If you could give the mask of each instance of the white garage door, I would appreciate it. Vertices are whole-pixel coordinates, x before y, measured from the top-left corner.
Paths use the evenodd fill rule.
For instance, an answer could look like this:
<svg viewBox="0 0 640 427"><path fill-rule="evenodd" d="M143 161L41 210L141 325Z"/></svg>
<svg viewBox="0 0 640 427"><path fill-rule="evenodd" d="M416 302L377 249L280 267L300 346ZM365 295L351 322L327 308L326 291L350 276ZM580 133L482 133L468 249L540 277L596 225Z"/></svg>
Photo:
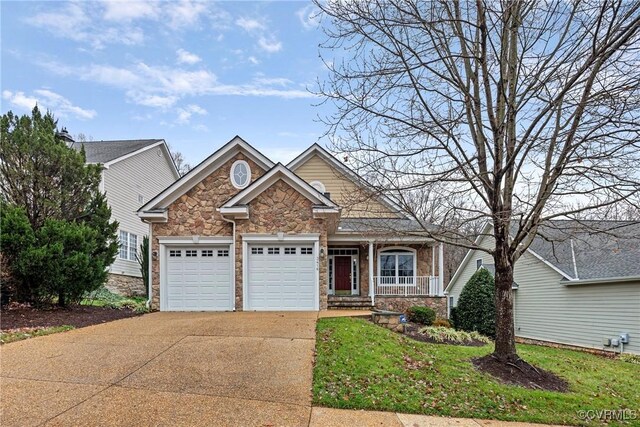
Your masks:
<svg viewBox="0 0 640 427"><path fill-rule="evenodd" d="M206 311L233 310L233 300L231 266L231 260L229 246L223 247L172 247L167 249L167 288L166 310L173 311Z"/></svg>
<svg viewBox="0 0 640 427"><path fill-rule="evenodd" d="M248 279L246 301L247 310L316 310L316 304L317 278L315 249L313 243L304 245L284 244L280 245L250 244L248 250Z"/></svg>

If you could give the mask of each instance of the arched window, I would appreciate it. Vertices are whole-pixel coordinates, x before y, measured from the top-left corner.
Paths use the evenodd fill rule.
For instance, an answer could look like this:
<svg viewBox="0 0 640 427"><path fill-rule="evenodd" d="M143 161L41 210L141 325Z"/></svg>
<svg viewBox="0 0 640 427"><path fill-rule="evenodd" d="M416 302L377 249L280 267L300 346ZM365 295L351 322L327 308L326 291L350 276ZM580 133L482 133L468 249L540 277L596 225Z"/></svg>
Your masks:
<svg viewBox="0 0 640 427"><path fill-rule="evenodd" d="M412 284L416 281L414 279L417 273L417 258L415 249L404 247L390 247L380 250L378 256L378 276L381 284Z"/></svg>
<svg viewBox="0 0 640 427"><path fill-rule="evenodd" d="M250 182L251 174L251 170L249 165L246 161L242 160L238 160L233 163L230 172L230 178L233 185L238 189L242 189L248 186Z"/></svg>
<svg viewBox="0 0 640 427"><path fill-rule="evenodd" d="M316 180L311 182L310 181L310 185L323 194L326 193L326 188L322 182Z"/></svg>

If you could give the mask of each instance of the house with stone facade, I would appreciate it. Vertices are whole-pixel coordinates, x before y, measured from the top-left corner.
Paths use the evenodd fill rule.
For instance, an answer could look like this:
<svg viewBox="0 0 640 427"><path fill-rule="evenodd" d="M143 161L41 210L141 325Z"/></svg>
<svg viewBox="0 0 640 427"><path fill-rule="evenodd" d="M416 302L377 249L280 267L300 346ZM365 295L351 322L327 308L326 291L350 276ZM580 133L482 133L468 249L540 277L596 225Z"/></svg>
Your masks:
<svg viewBox="0 0 640 427"><path fill-rule="evenodd" d="M70 147L79 150L84 148L87 163L100 164L102 168L100 188L105 194L112 211L112 219L118 222L119 251L114 262L109 268L109 274L106 286L109 290L126 295L146 295L146 289L142 279L137 254L144 237L148 234L149 227L141 222L137 215L137 209L180 177L165 141L161 139L94 141L75 142L65 130L62 136Z"/></svg>
<svg viewBox="0 0 640 427"><path fill-rule="evenodd" d="M364 180L320 146L315 143L287 165L274 162L239 137L235 137L178 180L139 208L138 215L150 228L151 308L164 311L321 310L334 307L376 307L401 310L413 305L430 305L445 317L446 309L442 283L442 247L426 236L424 225L408 218L391 199L374 191Z"/></svg>

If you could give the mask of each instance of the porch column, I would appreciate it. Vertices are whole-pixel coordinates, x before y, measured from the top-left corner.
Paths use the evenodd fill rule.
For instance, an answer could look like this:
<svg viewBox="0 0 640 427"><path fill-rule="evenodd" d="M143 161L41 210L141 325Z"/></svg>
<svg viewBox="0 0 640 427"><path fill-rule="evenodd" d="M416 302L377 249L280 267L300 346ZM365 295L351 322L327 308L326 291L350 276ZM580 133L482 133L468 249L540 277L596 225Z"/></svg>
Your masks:
<svg viewBox="0 0 640 427"><path fill-rule="evenodd" d="M444 254L443 243L440 243L439 248L439 278L438 295L441 296L443 295L442 292L444 288Z"/></svg>
<svg viewBox="0 0 640 427"><path fill-rule="evenodd" d="M373 241L369 241L369 247L368 245L369 253L368 258L369 276L368 274L369 280L369 293L371 300L372 305L375 305L374 277L373 275L374 265L374 252Z"/></svg>

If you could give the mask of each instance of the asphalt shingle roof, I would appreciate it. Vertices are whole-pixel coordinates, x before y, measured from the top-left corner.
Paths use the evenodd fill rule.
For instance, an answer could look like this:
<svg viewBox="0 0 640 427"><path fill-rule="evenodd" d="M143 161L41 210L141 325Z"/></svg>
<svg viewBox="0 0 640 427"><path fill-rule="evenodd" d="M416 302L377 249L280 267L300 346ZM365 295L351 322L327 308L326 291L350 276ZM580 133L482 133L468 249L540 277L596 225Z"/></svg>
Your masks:
<svg viewBox="0 0 640 427"><path fill-rule="evenodd" d="M398 232L402 233L423 232L427 229L432 229L433 227L427 224L423 225L416 220L399 218L342 218L338 225L338 231L343 232L372 233L381 233Z"/></svg>
<svg viewBox="0 0 640 427"><path fill-rule="evenodd" d="M540 228L538 235L531 244L530 249L573 279L602 279L618 277L633 277L640 276L640 223L636 223L617 221L584 221L556 220ZM575 264L573 258L575 253Z"/></svg>
<svg viewBox="0 0 640 427"><path fill-rule="evenodd" d="M86 156L86 160L90 163L106 163L161 141L161 139L146 139L142 140L121 140L99 141L75 142L72 147L79 151L84 145Z"/></svg>

